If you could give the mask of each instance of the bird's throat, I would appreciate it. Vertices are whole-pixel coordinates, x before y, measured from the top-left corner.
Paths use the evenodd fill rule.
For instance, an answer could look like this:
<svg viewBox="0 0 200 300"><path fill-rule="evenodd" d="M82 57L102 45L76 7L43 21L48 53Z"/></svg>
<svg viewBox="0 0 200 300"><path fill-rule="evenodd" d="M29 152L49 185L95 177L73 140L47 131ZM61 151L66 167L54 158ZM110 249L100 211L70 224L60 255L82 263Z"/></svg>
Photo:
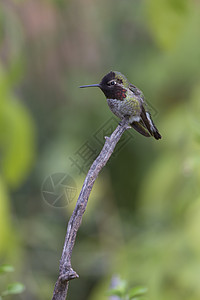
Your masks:
<svg viewBox="0 0 200 300"><path fill-rule="evenodd" d="M114 88L109 90L103 91L107 99L114 99L122 101L125 100L127 92L127 89L123 88L124 87L118 86L116 85Z"/></svg>

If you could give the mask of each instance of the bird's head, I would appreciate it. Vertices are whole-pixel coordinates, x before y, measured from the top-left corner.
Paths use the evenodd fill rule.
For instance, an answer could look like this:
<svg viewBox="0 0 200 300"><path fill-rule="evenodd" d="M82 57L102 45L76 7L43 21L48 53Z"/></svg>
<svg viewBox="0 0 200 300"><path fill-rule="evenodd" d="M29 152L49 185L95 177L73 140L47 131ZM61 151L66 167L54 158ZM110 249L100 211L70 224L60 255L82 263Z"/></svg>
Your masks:
<svg viewBox="0 0 200 300"><path fill-rule="evenodd" d="M91 85L80 86L81 88L90 87L98 87L102 90L105 95L107 99L115 99L123 101L126 97L126 93L129 86L129 83L127 79L124 75L119 72L115 71L112 71L105 75L99 84L95 84Z"/></svg>

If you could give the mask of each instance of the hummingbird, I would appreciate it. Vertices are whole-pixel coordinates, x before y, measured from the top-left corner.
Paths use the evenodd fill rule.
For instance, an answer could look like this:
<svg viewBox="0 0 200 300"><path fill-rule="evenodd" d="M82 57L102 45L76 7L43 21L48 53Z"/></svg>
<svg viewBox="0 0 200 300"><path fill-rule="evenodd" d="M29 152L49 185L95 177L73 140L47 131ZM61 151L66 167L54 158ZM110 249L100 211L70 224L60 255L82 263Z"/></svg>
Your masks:
<svg viewBox="0 0 200 300"><path fill-rule="evenodd" d="M125 76L119 72L115 71L111 71L105 75L99 84L86 85L80 86L80 88L93 87L99 87L104 94L107 100L108 105L111 111L118 117L122 120L126 119L129 125L135 129L138 132L144 136L147 137L153 136L157 140L161 139L161 136L158 130L154 124L146 103L145 104L144 96L141 90L129 82Z"/></svg>

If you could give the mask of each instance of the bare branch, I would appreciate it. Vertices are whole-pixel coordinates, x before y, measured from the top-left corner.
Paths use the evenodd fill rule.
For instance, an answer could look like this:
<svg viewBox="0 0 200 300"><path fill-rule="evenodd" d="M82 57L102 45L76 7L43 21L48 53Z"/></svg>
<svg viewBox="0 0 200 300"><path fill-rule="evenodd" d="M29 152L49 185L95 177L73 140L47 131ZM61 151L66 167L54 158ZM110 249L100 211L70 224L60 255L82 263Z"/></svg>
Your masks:
<svg viewBox="0 0 200 300"><path fill-rule="evenodd" d="M93 163L89 170L84 182L74 210L72 215L68 223L67 231L66 235L62 254L60 262L59 277L55 285L53 296L52 300L64 300L66 299L69 281L79 277L77 273L72 269L71 264L71 257L77 233L78 230L81 224L82 218L86 208L89 196L95 181L98 175L101 170L106 164L114 150L115 147L125 130L130 128L126 121L124 119L117 127L110 137L105 137L106 139L104 146L99 155Z"/></svg>

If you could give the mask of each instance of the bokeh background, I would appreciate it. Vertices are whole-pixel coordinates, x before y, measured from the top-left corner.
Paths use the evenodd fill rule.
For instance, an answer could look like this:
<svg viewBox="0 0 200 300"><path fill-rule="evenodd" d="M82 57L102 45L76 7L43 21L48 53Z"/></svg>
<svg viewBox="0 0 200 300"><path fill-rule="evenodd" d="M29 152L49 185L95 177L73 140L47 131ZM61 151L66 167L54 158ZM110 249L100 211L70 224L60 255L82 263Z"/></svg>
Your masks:
<svg viewBox="0 0 200 300"><path fill-rule="evenodd" d="M71 159L80 159L80 149L94 142L94 136L112 116L102 93L99 89L78 90L79 85L97 83L109 70L118 70L143 91L151 107L154 120L163 137L161 141L145 138L132 130L131 137L125 136L126 142L100 174L92 192L77 239L72 258L73 267L81 278L70 282L69 299L90 300L108 299L106 295L112 275L117 274L127 281L130 286L143 285L149 288L148 299L186 299L195 300L200 299L200 101L200 2L196 0L109 0L94 1L88 0L8 0L0 2L0 214L0 263L9 263L15 267L15 272L8 279L0 280L1 291L8 281L21 281L27 289L14 299L51 299L56 278L68 220L72 212L86 172L94 156L87 148L87 157L82 170ZM67 206L64 198L62 208L52 204L50 197L45 201L42 194L45 179L54 174L68 174L77 188L75 196ZM60 181L54 182L55 193L61 194ZM102 147L96 146L96 156Z"/></svg>

